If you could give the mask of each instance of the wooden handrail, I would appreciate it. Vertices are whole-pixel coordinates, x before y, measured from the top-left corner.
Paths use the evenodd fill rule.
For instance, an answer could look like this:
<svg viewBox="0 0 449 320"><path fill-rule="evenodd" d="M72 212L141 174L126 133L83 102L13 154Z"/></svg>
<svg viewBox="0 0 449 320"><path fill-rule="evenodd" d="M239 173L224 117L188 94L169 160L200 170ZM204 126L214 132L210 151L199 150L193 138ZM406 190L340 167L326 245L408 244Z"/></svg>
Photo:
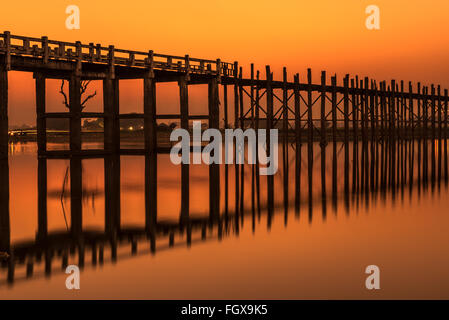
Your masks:
<svg viewBox="0 0 449 320"><path fill-rule="evenodd" d="M63 41L51 40L46 37L38 38L13 35L6 31L0 34L0 53L6 52L7 58L7 65L10 60L10 55L28 55L36 57L41 57L45 64L52 60L64 59L64 60L77 62L79 68L80 62L88 62L92 63L99 62L109 64L112 68L116 65L139 67L147 68L149 66L148 59L148 52L130 50L118 49L111 46L105 47L100 44L83 44L79 41L74 43ZM188 73L197 73L214 74L220 76L228 76L233 73L233 64L223 62L217 63L218 60L203 59L180 56L152 53L152 60L151 67L155 69L176 70ZM114 56L111 57L111 47L113 48ZM17 44L18 39L23 44Z"/></svg>

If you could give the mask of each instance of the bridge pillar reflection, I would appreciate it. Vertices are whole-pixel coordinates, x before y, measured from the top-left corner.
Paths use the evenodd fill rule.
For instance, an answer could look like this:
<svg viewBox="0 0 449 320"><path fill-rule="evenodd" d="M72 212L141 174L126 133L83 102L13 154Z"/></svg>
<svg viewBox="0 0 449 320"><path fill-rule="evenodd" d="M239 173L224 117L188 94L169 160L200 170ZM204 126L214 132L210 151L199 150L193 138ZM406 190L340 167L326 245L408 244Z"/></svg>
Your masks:
<svg viewBox="0 0 449 320"><path fill-rule="evenodd" d="M9 170L8 159L0 159L0 251L9 251L10 247L10 228L9 205Z"/></svg>
<svg viewBox="0 0 449 320"><path fill-rule="evenodd" d="M10 232L9 209L9 176L8 153L8 76L6 64L2 63L0 65L0 251L9 251L10 245Z"/></svg>
<svg viewBox="0 0 449 320"><path fill-rule="evenodd" d="M70 184L71 206L71 229L72 233L76 236L81 234L82 230L82 161L80 157L74 157L70 159Z"/></svg>
<svg viewBox="0 0 449 320"><path fill-rule="evenodd" d="M47 225L47 158L39 158L38 161L38 224L37 239L41 239L46 237L48 232Z"/></svg>
<svg viewBox="0 0 449 320"><path fill-rule="evenodd" d="M145 211L146 231L152 231L157 220L157 133L156 110L156 82L150 71L144 78L144 137L146 154L145 157Z"/></svg>
<svg viewBox="0 0 449 320"><path fill-rule="evenodd" d="M189 192L190 181L189 170L189 164L181 164L181 223L187 222L189 218L189 207L190 209L189 200L190 195ZM181 76L178 82L179 87L180 101L180 116L181 128L187 130L189 129L189 115L188 92L188 85L187 81L186 76Z"/></svg>

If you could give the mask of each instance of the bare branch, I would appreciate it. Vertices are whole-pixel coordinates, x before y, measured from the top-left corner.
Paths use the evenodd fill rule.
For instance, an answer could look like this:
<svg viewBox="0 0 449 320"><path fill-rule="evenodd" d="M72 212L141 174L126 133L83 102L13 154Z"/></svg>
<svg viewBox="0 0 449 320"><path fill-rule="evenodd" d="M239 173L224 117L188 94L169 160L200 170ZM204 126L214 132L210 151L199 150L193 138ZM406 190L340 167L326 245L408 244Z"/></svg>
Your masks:
<svg viewBox="0 0 449 320"><path fill-rule="evenodd" d="M61 84L60 93L61 94L63 95L64 99L63 104L69 109L70 109L70 105L69 105L67 96L64 91L64 79L63 79Z"/></svg>
<svg viewBox="0 0 449 320"><path fill-rule="evenodd" d="M87 88L89 85L91 81L91 80L87 81L82 81L81 84L81 93L80 91L81 96L86 92Z"/></svg>
<svg viewBox="0 0 449 320"><path fill-rule="evenodd" d="M64 98L63 104L70 110L70 106L68 97L64 91L64 84L65 82L63 78L61 85L60 92L60 93ZM88 87L91 81L87 81L83 81L81 82L80 91L80 97L82 97L82 95L86 93ZM96 90L94 93L88 96L82 101L81 105L81 109L84 109L88 101L93 98L97 95L97 94Z"/></svg>
<svg viewBox="0 0 449 320"><path fill-rule="evenodd" d="M85 107L85 105L88 101L89 100L95 97L97 93L96 90L94 93L86 97L82 103L81 104L82 109L86 108Z"/></svg>

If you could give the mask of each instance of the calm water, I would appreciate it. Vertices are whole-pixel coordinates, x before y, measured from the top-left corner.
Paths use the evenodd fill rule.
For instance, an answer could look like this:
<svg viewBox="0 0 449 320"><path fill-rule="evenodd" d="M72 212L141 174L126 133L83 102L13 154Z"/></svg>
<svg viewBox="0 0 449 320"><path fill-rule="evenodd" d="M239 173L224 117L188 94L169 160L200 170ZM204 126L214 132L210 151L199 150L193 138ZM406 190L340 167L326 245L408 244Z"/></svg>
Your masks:
<svg viewBox="0 0 449 320"><path fill-rule="evenodd" d="M442 181L426 188L415 182L411 188L409 182L395 191L344 194L342 164L338 161L337 194L332 197L332 148L327 147L326 173L326 197L322 200L320 153L316 145L313 173L313 186L309 194L308 186L306 148L302 148L301 195L299 213L294 208L294 158L290 150L289 205L286 211L283 205L283 173L281 168L275 177L275 210L271 216L265 211L266 177L261 177L261 214L252 209L251 187L252 183L251 166L245 166L244 193L244 214L234 219L234 166L229 166L229 218L224 225L209 228L192 231L191 243L187 244L185 230L174 234L174 246L169 245L169 234L158 234L152 251L148 237L137 237L137 252L133 255L131 242L123 241L118 245L116 262L106 245L104 252L104 262L92 266L91 250L86 248L84 267L81 273L81 291L68 291L65 286L66 276L61 267L61 259L55 251L50 272L45 270L45 258L34 261L33 276L26 276L26 262L15 266L14 283L7 283L7 267L0 268L0 299L26 298L179 299L256 299L398 298L449 298L449 204L447 185ZM11 247L34 244L38 227L38 162L35 144L11 145L9 164ZM120 229L125 230L142 230L145 226L145 159L141 156L121 156L120 161ZM47 160L47 211L48 233L67 233L70 226L70 186L68 172L70 160ZM82 202L83 230L101 233L105 231L105 186L104 159L83 159L82 163L83 193ZM170 163L169 155L160 154L158 158L158 220L177 224L181 208L181 168ZM190 218L207 220L209 210L209 170L207 165L192 165L190 169ZM365 267L373 264L379 266L381 290L370 291L365 288ZM224 212L224 166L222 166L220 208ZM78 259L76 252L68 257L68 264L77 264ZM338 158L345 157L339 147Z"/></svg>

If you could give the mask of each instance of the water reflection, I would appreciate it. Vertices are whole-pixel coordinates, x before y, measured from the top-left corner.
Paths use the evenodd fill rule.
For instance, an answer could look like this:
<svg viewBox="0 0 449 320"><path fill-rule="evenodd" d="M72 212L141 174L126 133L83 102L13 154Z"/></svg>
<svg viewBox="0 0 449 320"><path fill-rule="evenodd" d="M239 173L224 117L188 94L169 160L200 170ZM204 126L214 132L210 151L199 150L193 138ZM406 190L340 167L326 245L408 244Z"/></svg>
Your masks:
<svg viewBox="0 0 449 320"><path fill-rule="evenodd" d="M279 150L282 163L279 171L273 178L273 203L269 201L269 178L259 175L258 165L222 165L218 179L212 176L207 165L194 165L182 168L172 165L167 154L158 154L156 159L145 156L130 156L110 155L105 157L56 159L36 158L34 144L20 145L11 151L10 160L1 160L0 203L0 251L7 253L2 262L0 285L5 286L29 279L61 273L68 264L78 264L81 268L117 262L130 256L152 254L178 247L231 236L238 236L243 228L250 228L253 232L265 225L268 230L272 227L274 219L282 219L284 226L288 228L290 216L303 221L304 210L307 223L313 226L315 219L326 221L331 213L337 214L343 208L347 215L351 213L366 212L378 202L387 203L393 207L406 198L420 197L425 193L446 190L448 182L446 140L443 147L439 142L415 140L371 142L344 143L334 141L330 146L315 144L307 149L307 155L290 144ZM220 194L210 194L210 184L220 184ZM213 215L212 206L219 206L220 216ZM156 172L158 177L156 186L149 177ZM318 217L316 207L322 212Z"/></svg>

